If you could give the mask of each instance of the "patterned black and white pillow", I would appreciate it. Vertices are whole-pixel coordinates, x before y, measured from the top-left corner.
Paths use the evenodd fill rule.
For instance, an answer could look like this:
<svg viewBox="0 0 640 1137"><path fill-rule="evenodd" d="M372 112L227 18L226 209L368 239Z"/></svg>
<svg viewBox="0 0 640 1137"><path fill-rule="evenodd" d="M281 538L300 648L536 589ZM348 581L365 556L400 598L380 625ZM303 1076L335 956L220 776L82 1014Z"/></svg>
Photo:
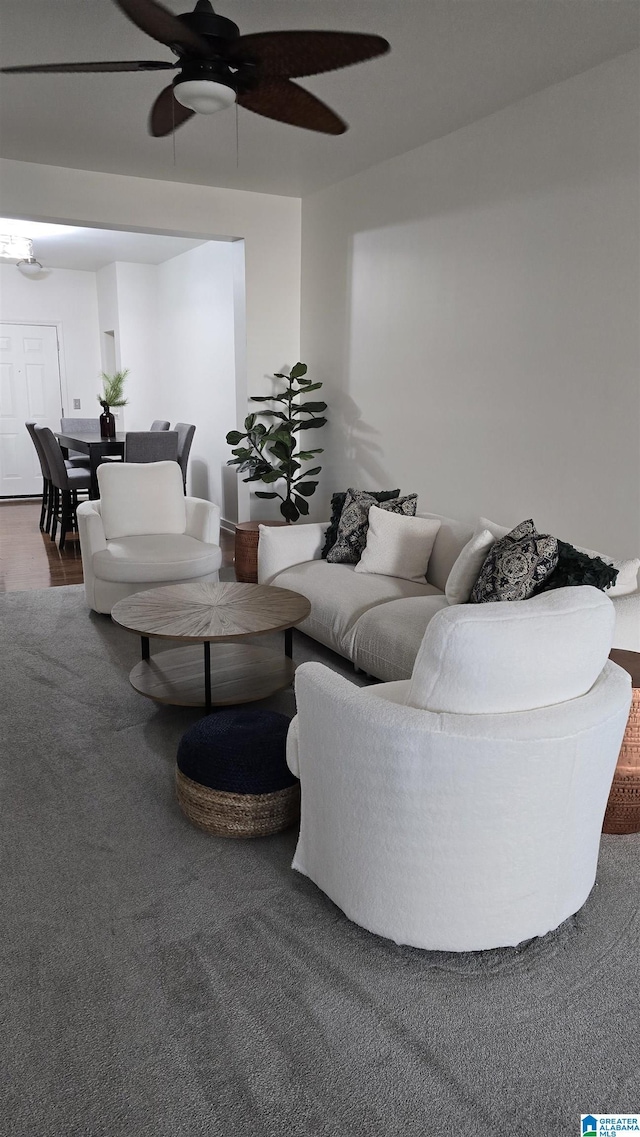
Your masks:
<svg viewBox="0 0 640 1137"><path fill-rule="evenodd" d="M369 521L369 509L375 504L381 509L409 516L415 516L417 507L417 495L413 494L383 502L377 502L371 494L350 488L347 493L339 523L336 542L326 556L327 563L358 564L366 544Z"/></svg>
<svg viewBox="0 0 640 1137"><path fill-rule="evenodd" d="M555 537L537 532L533 520L529 519L522 522L492 546L483 564L470 596L470 603L523 600L532 596L556 568L558 561L558 542Z"/></svg>
<svg viewBox="0 0 640 1137"><path fill-rule="evenodd" d="M346 491L334 493L331 499L331 517L329 525L325 533L325 541L321 553L321 558L326 559L328 553L333 547L337 539L338 529L340 519L347 495ZM362 491L370 494L378 504L379 503L398 498L402 491L398 488L393 490L377 491Z"/></svg>

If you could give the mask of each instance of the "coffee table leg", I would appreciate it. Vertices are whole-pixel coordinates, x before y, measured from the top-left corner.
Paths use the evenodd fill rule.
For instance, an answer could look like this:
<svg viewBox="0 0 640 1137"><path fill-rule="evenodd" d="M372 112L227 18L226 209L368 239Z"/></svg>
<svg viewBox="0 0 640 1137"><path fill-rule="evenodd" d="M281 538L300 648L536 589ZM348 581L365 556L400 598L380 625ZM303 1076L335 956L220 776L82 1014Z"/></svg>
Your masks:
<svg viewBox="0 0 640 1137"><path fill-rule="evenodd" d="M150 657L149 637L141 636L141 657L143 661L148 661Z"/></svg>
<svg viewBox="0 0 640 1137"><path fill-rule="evenodd" d="M205 686L205 706L207 711L211 711L211 677L210 654L210 643L206 640L204 643L204 664Z"/></svg>
<svg viewBox="0 0 640 1137"><path fill-rule="evenodd" d="M288 658L292 658L293 630L292 628L286 629L284 634L285 638L285 654Z"/></svg>

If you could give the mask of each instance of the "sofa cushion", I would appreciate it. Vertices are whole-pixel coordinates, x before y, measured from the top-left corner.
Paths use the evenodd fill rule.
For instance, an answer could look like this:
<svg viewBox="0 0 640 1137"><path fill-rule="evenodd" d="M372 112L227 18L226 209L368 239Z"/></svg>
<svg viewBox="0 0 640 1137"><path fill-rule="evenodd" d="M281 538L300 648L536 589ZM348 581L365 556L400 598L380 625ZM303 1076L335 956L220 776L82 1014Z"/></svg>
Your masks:
<svg viewBox="0 0 640 1137"><path fill-rule="evenodd" d="M324 559L337 540L338 526L348 491L333 493L331 500L331 518L325 533L323 546L320 555ZM392 490L382 491L362 491L370 494L377 502L383 502L399 497L401 493L400 488Z"/></svg>
<svg viewBox="0 0 640 1137"><path fill-rule="evenodd" d="M185 534L157 534L125 537L107 542L107 549L94 553L92 563L96 577L113 582L147 582L188 580L213 573L220 567L222 553L219 546L205 544Z"/></svg>
<svg viewBox="0 0 640 1137"><path fill-rule="evenodd" d="M348 653L354 664L370 674L386 682L409 679L428 624L434 615L448 604L446 597L433 586L429 586L428 595L408 597L375 606L361 616L352 628L347 645Z"/></svg>
<svg viewBox="0 0 640 1137"><path fill-rule="evenodd" d="M527 599L535 593L555 568L558 561L558 543L555 537L537 532L533 520L529 519L522 522L502 538L496 541L490 549L470 596L470 602L476 604L500 601L518 601Z"/></svg>
<svg viewBox="0 0 640 1137"><path fill-rule="evenodd" d="M546 592L526 600L505 604L447 606L429 624L416 659L407 704L430 711L460 714L498 714L531 710L578 698L588 692L601 672L612 643L615 616L613 603L597 588L580 586Z"/></svg>
<svg viewBox="0 0 640 1137"><path fill-rule="evenodd" d="M427 569L427 581L444 593L447 580L453 565L462 549L472 536L473 529L467 524L445 516L419 510L416 515L421 517L439 520L441 524L437 534Z"/></svg>
<svg viewBox="0 0 640 1137"><path fill-rule="evenodd" d="M270 584L296 591L307 597L313 606L310 615L296 627L339 653L349 655L349 634L354 623L370 608L404 597L431 595L435 590L425 582L417 583L394 577L360 574L355 574L353 565L333 565L321 559L292 566L274 577Z"/></svg>
<svg viewBox="0 0 640 1137"><path fill-rule="evenodd" d="M356 573L387 575L423 583L426 579L427 566L440 524L438 520L401 515L373 505L369 511L369 523L365 548L359 562L355 567Z"/></svg>
<svg viewBox="0 0 640 1137"><path fill-rule="evenodd" d="M177 463L172 461L149 463L102 463L98 468L97 475L100 494L101 512L106 540L135 535L169 533L184 534L186 526L186 510L181 470Z"/></svg>
<svg viewBox="0 0 640 1137"><path fill-rule="evenodd" d="M355 564L359 561L365 546L368 528L370 507L377 504L380 509L410 516L415 516L417 505L417 494L412 494L386 502L376 503L370 494L349 488L339 523L337 540L327 555L327 563Z"/></svg>

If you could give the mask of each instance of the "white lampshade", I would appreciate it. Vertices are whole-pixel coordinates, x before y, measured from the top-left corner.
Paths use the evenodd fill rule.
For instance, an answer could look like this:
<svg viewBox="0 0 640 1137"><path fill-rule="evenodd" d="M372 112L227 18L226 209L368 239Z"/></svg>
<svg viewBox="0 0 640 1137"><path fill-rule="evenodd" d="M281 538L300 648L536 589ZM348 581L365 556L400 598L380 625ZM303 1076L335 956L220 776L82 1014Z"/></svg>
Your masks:
<svg viewBox="0 0 640 1137"><path fill-rule="evenodd" d="M236 94L232 87L212 80L204 79L185 80L185 81L175 84L173 89L176 100L186 107L200 114L210 114L226 108L233 104L236 99Z"/></svg>

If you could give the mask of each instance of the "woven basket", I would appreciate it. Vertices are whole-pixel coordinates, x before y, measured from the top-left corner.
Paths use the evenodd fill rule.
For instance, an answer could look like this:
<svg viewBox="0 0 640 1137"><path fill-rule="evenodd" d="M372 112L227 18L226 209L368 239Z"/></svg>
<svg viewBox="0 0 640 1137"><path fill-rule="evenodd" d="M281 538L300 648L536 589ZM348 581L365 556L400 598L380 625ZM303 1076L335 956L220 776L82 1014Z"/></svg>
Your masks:
<svg viewBox="0 0 640 1137"><path fill-rule="evenodd" d="M610 834L640 833L640 688L634 688L632 703L627 726L613 780L604 820L603 832Z"/></svg>
<svg viewBox="0 0 640 1137"><path fill-rule="evenodd" d="M178 803L185 816L194 824L212 835L230 838L242 838L264 836L278 832L292 826L299 819L300 805L300 786L297 784L272 793L258 794L243 794L219 791L195 782L176 769L176 790Z"/></svg>

